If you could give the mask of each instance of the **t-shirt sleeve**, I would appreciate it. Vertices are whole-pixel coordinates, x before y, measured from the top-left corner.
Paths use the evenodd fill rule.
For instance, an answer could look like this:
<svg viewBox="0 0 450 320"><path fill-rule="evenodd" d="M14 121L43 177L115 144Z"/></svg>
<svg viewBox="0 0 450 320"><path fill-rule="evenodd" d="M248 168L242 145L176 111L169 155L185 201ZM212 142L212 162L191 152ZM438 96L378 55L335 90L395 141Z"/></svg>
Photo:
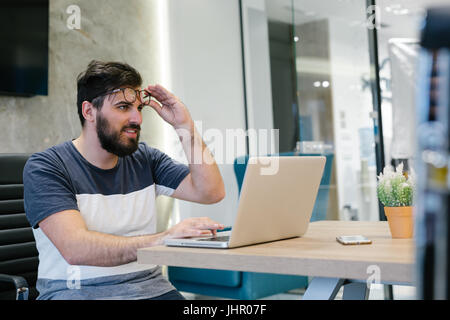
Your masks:
<svg viewBox="0 0 450 320"><path fill-rule="evenodd" d="M190 172L189 167L171 158L164 153L154 148L149 148L148 150L150 154L152 173L155 184L156 190L156 195L164 195L171 196L176 189L183 180Z"/></svg>
<svg viewBox="0 0 450 320"><path fill-rule="evenodd" d="M38 224L44 219L52 214L66 210L79 210L78 207L75 193L69 182L67 177L64 173L64 169L58 159L53 159L50 155L38 154L33 154L25 165L23 173L24 191L24 205L27 218L33 228L38 228Z"/></svg>

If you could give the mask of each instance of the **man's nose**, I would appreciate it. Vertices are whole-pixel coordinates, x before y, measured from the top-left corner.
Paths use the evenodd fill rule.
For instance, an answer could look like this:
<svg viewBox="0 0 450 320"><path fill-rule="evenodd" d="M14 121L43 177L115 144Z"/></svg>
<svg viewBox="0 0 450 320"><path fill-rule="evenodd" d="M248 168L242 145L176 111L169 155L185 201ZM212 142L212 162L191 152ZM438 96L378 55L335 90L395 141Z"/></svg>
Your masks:
<svg viewBox="0 0 450 320"><path fill-rule="evenodd" d="M140 125L142 124L143 117L142 119L142 113L138 110L139 106L135 107L133 107L131 114L131 116L129 120L130 123L132 123Z"/></svg>

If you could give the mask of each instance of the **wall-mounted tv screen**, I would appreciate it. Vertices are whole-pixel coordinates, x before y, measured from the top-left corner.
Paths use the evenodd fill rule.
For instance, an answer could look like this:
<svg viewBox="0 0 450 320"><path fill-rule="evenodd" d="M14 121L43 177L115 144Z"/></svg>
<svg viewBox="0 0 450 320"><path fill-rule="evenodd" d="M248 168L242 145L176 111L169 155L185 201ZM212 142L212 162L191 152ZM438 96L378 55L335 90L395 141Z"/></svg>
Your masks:
<svg viewBox="0 0 450 320"><path fill-rule="evenodd" d="M29 96L38 95L48 95L48 44L49 22L49 0L0 0L0 94L5 95Z"/></svg>

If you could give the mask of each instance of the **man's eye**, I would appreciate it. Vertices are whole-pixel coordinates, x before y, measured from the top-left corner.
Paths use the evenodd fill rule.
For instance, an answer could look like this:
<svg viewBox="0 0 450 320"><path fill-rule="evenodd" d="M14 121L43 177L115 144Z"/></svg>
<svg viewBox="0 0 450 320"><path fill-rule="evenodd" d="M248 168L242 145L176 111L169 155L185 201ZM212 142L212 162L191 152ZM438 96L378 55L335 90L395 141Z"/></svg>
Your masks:
<svg viewBox="0 0 450 320"><path fill-rule="evenodd" d="M128 105L121 105L117 107L122 110L126 110L128 107Z"/></svg>

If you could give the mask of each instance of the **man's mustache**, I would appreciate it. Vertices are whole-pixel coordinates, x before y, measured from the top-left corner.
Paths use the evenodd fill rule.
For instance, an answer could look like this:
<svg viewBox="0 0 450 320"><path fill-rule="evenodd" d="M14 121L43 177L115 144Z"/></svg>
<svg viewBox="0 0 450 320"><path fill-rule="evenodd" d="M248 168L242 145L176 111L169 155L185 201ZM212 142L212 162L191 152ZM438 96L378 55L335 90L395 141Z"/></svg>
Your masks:
<svg viewBox="0 0 450 320"><path fill-rule="evenodd" d="M140 125L134 125L132 124L128 126L123 129L123 131L130 129L136 130L140 131L141 129Z"/></svg>

